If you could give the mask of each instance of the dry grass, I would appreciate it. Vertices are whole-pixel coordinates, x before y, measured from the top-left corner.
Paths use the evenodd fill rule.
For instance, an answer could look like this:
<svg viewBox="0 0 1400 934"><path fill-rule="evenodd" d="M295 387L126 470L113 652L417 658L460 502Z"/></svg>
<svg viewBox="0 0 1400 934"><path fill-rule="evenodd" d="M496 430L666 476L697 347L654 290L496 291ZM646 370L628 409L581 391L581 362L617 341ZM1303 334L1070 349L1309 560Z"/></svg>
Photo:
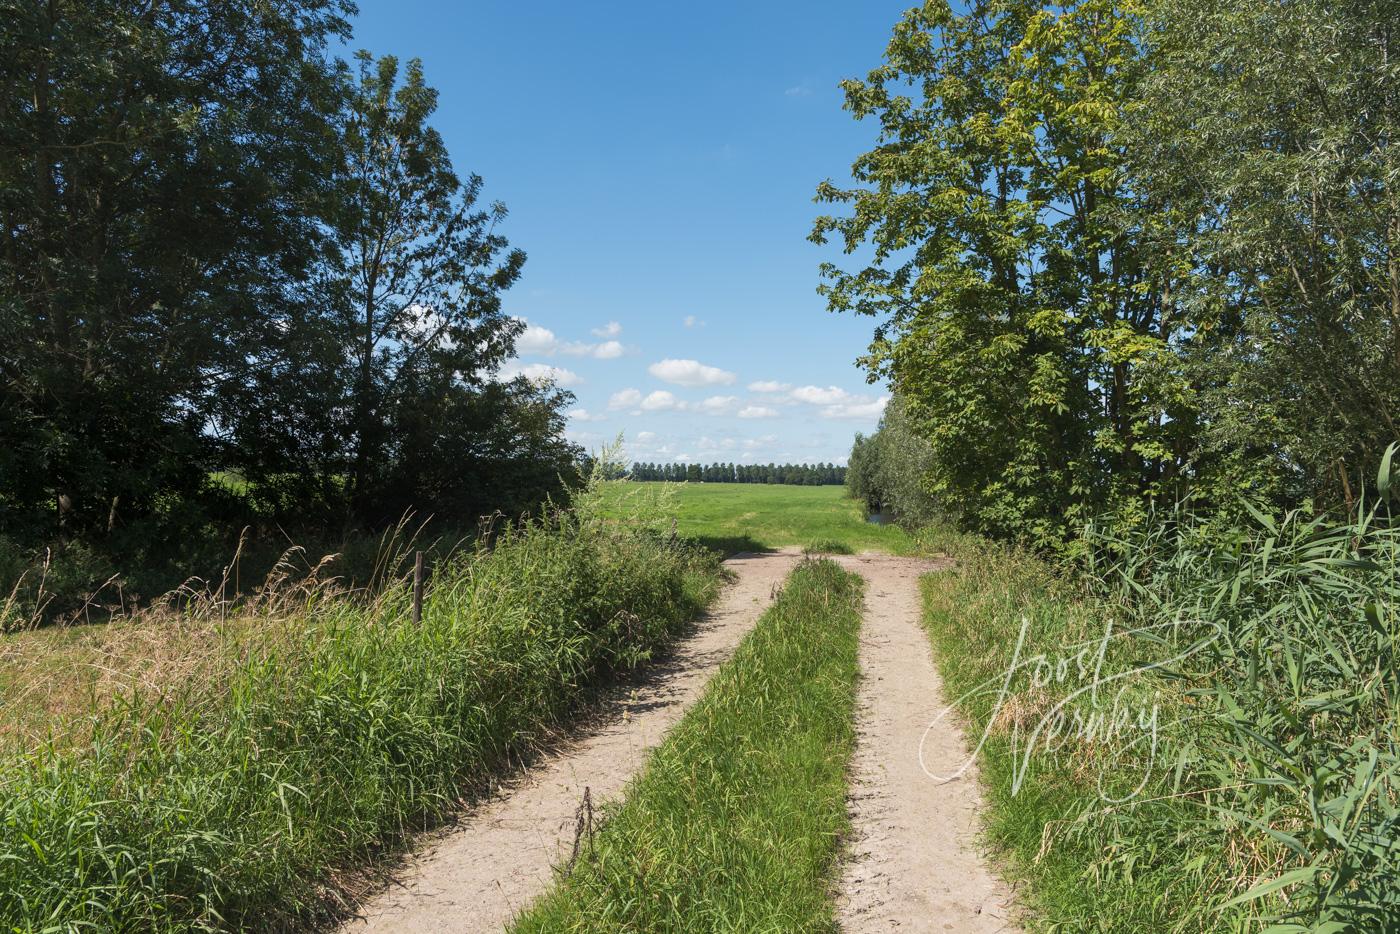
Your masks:
<svg viewBox="0 0 1400 934"><path fill-rule="evenodd" d="M103 624L81 624L29 629L0 636L0 754L46 742L70 747L89 741L93 714L139 697L148 701L192 703L223 695L234 672L251 660L288 656L305 642L308 605L330 599L356 599L326 573L335 556L328 556L306 573L296 571L297 548L287 551L262 586L247 598L227 599L227 581L199 591L189 584L147 608L132 611Z"/></svg>

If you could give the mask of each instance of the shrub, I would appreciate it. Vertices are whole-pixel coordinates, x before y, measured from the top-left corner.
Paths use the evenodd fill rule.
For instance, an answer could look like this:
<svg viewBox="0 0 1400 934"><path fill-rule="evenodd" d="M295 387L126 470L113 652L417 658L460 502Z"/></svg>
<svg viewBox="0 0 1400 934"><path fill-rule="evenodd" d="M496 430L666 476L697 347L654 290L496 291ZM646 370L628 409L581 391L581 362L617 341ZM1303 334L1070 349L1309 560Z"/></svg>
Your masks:
<svg viewBox="0 0 1400 934"><path fill-rule="evenodd" d="M1178 512L1088 530L1080 575L1063 575L1025 552L953 534L938 539L960 559L954 573L927 578L928 616L946 686L984 742L980 750L989 793L991 835L1015 855L1014 867L1035 881L1026 899L1064 928L1127 931L1268 930L1272 932L1400 930L1400 659L1400 527L1386 498L1390 493L1388 457L1378 485L1381 499L1348 518L1295 511L1277 517L1245 507L1246 522ZM1102 641L1103 661L1080 668L1077 651Z"/></svg>

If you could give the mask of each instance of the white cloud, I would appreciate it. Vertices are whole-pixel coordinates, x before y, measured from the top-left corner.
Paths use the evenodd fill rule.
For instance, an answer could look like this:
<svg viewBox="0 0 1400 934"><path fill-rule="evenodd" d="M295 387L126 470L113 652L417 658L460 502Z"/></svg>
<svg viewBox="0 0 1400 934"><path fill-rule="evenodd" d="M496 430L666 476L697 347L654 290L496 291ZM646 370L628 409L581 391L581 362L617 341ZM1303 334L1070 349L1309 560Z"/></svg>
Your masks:
<svg viewBox="0 0 1400 934"><path fill-rule="evenodd" d="M850 402L824 407L820 413L821 417L831 419L843 419L878 418L883 412L888 402L888 397L881 397L877 400L866 402Z"/></svg>
<svg viewBox="0 0 1400 934"><path fill-rule="evenodd" d="M619 342L610 340L602 343L570 342L558 345L559 351L568 355L601 359L615 359L622 356L625 352L624 346Z"/></svg>
<svg viewBox="0 0 1400 934"><path fill-rule="evenodd" d="M648 366L648 372L666 382L689 387L732 384L737 378L734 373L700 363L690 359L665 359Z"/></svg>
<svg viewBox="0 0 1400 934"><path fill-rule="evenodd" d="M586 408L576 408L571 410L567 413L569 418L573 421L580 422L593 422L606 420L607 416L601 413L590 413Z"/></svg>
<svg viewBox="0 0 1400 934"><path fill-rule="evenodd" d="M575 373L567 369L539 363L521 364L517 361L511 361L500 367L499 376L502 380L509 380L521 375L536 383L551 382L561 387L572 387L580 384L584 381Z"/></svg>
<svg viewBox="0 0 1400 934"><path fill-rule="evenodd" d="M688 315L683 319L683 323L686 328L705 327L706 322L699 320L695 315Z"/></svg>
<svg viewBox="0 0 1400 934"><path fill-rule="evenodd" d="M750 391L762 393L774 393L785 392L791 388L790 384L768 380L762 380L747 384Z"/></svg>
<svg viewBox="0 0 1400 934"><path fill-rule="evenodd" d="M640 404L641 409L645 411L666 411L684 407L684 403L678 401L670 391L659 390L651 393L642 400Z"/></svg>
<svg viewBox="0 0 1400 934"><path fill-rule="evenodd" d="M657 435L653 432L649 431L641 431L636 436L636 440L643 443L647 443L656 439Z"/></svg>
<svg viewBox="0 0 1400 934"><path fill-rule="evenodd" d="M770 407L753 405L749 405L742 409L737 413L739 418L748 419L769 418L778 416L780 413L776 410Z"/></svg>
<svg viewBox="0 0 1400 934"><path fill-rule="evenodd" d="M711 396L698 403L696 408L707 414L718 415L725 414L732 410L739 400L734 396Z"/></svg>
<svg viewBox="0 0 1400 934"><path fill-rule="evenodd" d="M608 340L595 347L592 354L596 359L614 359L620 357L624 354L625 350L623 346L620 342L613 340Z"/></svg>
<svg viewBox="0 0 1400 934"><path fill-rule="evenodd" d="M515 352L517 356L532 355L552 356L557 353L581 357L591 357L597 359L615 359L625 354L625 347L617 340L609 340L599 343L592 343L579 341L561 342L552 330L529 322L521 318L526 327L516 341ZM595 335L612 337L621 332L621 326L614 322L610 322L606 327L592 330Z"/></svg>
<svg viewBox="0 0 1400 934"><path fill-rule="evenodd" d="M788 88L784 91L785 96L794 97L808 96L812 93L811 89L806 83Z"/></svg>
<svg viewBox="0 0 1400 934"><path fill-rule="evenodd" d="M642 399L641 393L637 390L633 388L627 388L611 395L608 405L609 409L617 409L634 407L640 403Z"/></svg>
<svg viewBox="0 0 1400 934"><path fill-rule="evenodd" d="M792 399L817 405L833 406L856 401L856 397L835 386L821 387L809 385L796 388L789 394Z"/></svg>
<svg viewBox="0 0 1400 934"><path fill-rule="evenodd" d="M558 344L556 336L551 330L526 322L526 328L516 341L515 348L516 353L520 355L528 354L549 355L553 354L557 348Z"/></svg>

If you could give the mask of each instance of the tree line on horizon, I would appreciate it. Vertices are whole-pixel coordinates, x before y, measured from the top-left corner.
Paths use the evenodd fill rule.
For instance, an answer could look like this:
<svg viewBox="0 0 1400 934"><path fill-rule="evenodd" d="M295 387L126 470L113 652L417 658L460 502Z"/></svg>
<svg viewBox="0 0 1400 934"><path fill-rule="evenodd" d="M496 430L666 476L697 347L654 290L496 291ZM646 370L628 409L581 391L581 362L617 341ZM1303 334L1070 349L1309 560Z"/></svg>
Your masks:
<svg viewBox="0 0 1400 934"><path fill-rule="evenodd" d="M829 463L821 464L754 464L716 463L707 465L674 463L633 463L625 478L634 481L753 483L797 485L843 485L846 481L846 468Z"/></svg>
<svg viewBox="0 0 1400 934"><path fill-rule="evenodd" d="M163 565L162 587L220 568L246 525L276 537L379 529L410 511L465 524L494 509L516 514L565 493L583 452L562 437L570 395L551 386L498 375L524 325L502 312L502 294L519 279L526 256L503 236L507 208L487 198L481 177L459 171L431 120L439 100L419 61L332 52L351 38L347 0L94 2L21 3L0 1L0 147L0 328L0 583L9 584L35 554L81 555L90 576L140 566Z"/></svg>
<svg viewBox="0 0 1400 934"><path fill-rule="evenodd" d="M841 211L818 219L811 237L864 257L848 268L826 264L822 289L831 310L871 316L877 328L862 366L893 389L888 444L858 440L851 470L881 452L907 461L893 472L908 503L916 490L967 529L1058 550L1093 518L1139 525L1154 508L1187 501L1199 510L1238 510L1241 495L1273 508L1358 509L1387 446L1400 438L1400 21L1393 0L1220 3L1215 0L1085 0L1053 5L1034 0L976 0L966 6L931 0L908 11L896 26L883 63L862 80L844 81L847 110L875 126L876 146L853 162L854 186L822 183L817 198Z"/></svg>

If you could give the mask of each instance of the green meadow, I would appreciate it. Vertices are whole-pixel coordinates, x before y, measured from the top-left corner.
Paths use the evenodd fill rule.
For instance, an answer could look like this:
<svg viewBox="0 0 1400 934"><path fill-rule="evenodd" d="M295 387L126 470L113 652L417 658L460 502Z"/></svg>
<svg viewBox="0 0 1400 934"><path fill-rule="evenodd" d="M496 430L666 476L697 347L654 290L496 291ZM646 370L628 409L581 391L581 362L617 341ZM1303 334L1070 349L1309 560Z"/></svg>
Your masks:
<svg viewBox="0 0 1400 934"><path fill-rule="evenodd" d="M914 546L908 534L898 527L877 525L866 521L861 502L848 498L844 487L721 483L668 483L616 481L605 486L605 509L619 519L629 513L629 504L638 499L666 498L676 518L678 534L730 554L793 547L828 553L856 553L872 550L906 555Z"/></svg>

